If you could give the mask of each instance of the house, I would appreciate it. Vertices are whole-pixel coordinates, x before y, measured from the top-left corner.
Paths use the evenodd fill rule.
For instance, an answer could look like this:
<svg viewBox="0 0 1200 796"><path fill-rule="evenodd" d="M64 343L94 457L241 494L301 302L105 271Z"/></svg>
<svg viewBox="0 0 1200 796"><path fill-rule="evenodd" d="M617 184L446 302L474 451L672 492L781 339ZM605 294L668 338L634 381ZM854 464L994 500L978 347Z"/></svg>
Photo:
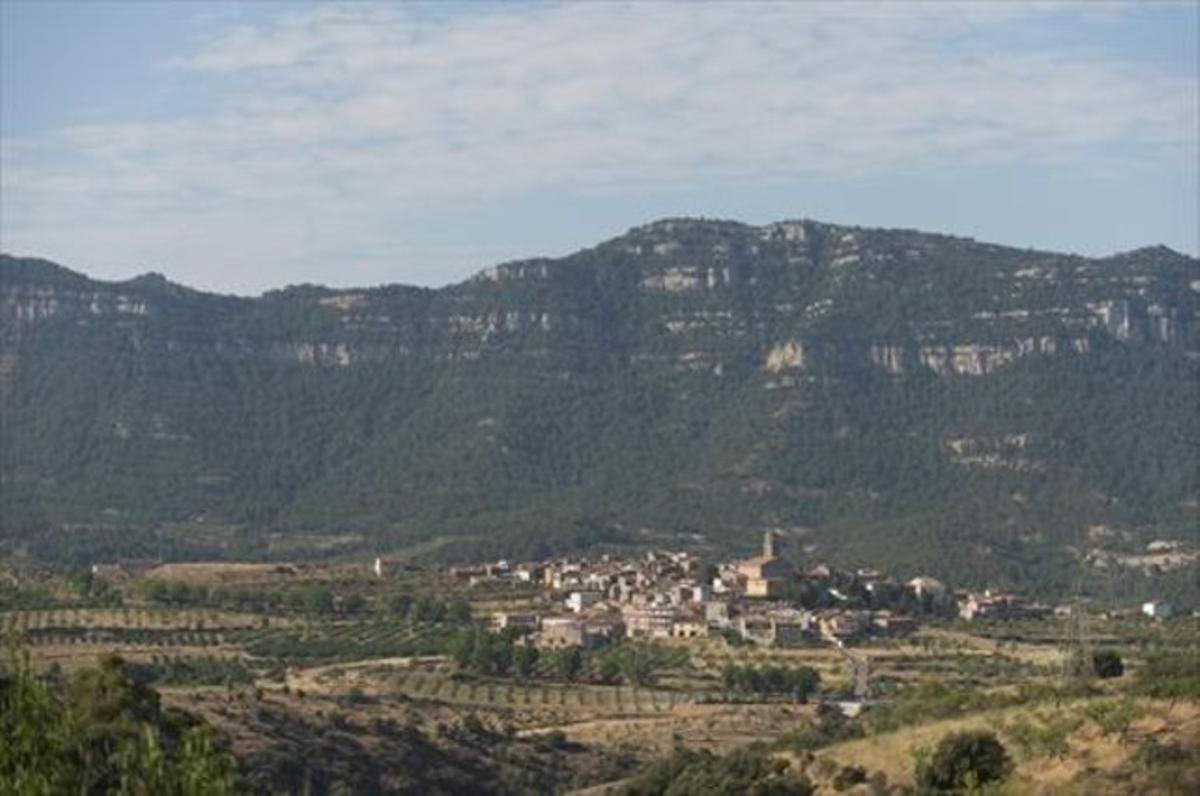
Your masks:
<svg viewBox="0 0 1200 796"><path fill-rule="evenodd" d="M451 576L457 579L464 580L473 583L488 577L487 567L475 566L473 567L453 567L450 571Z"/></svg>
<svg viewBox="0 0 1200 796"><path fill-rule="evenodd" d="M736 623L736 628L740 636L745 640L764 645L771 645L774 641L774 630L771 620L763 614L752 614L739 617Z"/></svg>
<svg viewBox="0 0 1200 796"><path fill-rule="evenodd" d="M540 623L540 617L537 613L529 612L512 612L500 611L494 613L492 619L493 627L498 631L512 629L524 634L531 633L537 631Z"/></svg>
<svg viewBox="0 0 1200 796"><path fill-rule="evenodd" d="M818 564L809 569L806 573L806 578L813 580L829 580L832 576L832 570L827 564Z"/></svg>
<svg viewBox="0 0 1200 796"><path fill-rule="evenodd" d="M516 581L523 583L535 583L542 579L542 572L541 568L534 566L523 566L518 567L513 573L513 576Z"/></svg>
<svg viewBox="0 0 1200 796"><path fill-rule="evenodd" d="M872 630L879 635L895 636L908 635L916 631L920 625L913 617L897 615L887 611L878 611L871 617Z"/></svg>
<svg viewBox="0 0 1200 796"><path fill-rule="evenodd" d="M707 622L697 614L690 614L677 618L672 624L670 634L672 638L694 638L707 636L709 631Z"/></svg>
<svg viewBox="0 0 1200 796"><path fill-rule="evenodd" d="M545 617L541 624L541 631L536 635L535 643L539 646L556 648L561 647L576 646L592 649L618 641L624 636L624 625L619 616L608 614L599 614L594 616L561 616Z"/></svg>
<svg viewBox="0 0 1200 796"><path fill-rule="evenodd" d="M159 566L160 562L148 559L122 559L111 563L105 564L97 563L92 565L91 572L94 576L100 577L127 574L132 575L145 573Z"/></svg>
<svg viewBox="0 0 1200 796"><path fill-rule="evenodd" d="M1173 613L1171 604L1162 600L1151 600L1142 604L1142 613L1153 619L1166 619L1171 617Z"/></svg>
<svg viewBox="0 0 1200 796"><path fill-rule="evenodd" d="M869 616L863 612L845 611L833 611L822 614L819 618L818 623L822 636L830 639L837 640L853 637L865 631L869 625Z"/></svg>
<svg viewBox="0 0 1200 796"><path fill-rule="evenodd" d="M735 626L742 638L759 644L783 647L799 646L807 642L812 630L812 615L807 612L790 609L781 609L760 613L740 616Z"/></svg>
<svg viewBox="0 0 1200 796"><path fill-rule="evenodd" d="M976 618L1009 620L1043 618L1052 614L1054 610L1047 606L1027 602L1018 596L986 590L981 594L972 592L968 593L958 601L959 617L970 622Z"/></svg>
<svg viewBox="0 0 1200 796"><path fill-rule="evenodd" d="M712 626L719 628L727 628L730 624L729 604L723 601L712 600L704 603L705 620Z"/></svg>
<svg viewBox="0 0 1200 796"><path fill-rule="evenodd" d="M812 636L813 626L813 618L810 612L790 609L783 609L771 612L767 614L772 624L772 643L778 647L794 647L806 644Z"/></svg>
<svg viewBox="0 0 1200 796"><path fill-rule="evenodd" d="M600 602L603 598L602 593L594 591L575 591L570 593L565 602L566 607L574 613L578 613Z"/></svg>
<svg viewBox="0 0 1200 796"><path fill-rule="evenodd" d="M538 646L556 647L579 646L585 646L584 622L577 617L555 616L542 619L542 626L536 640Z"/></svg>
<svg viewBox="0 0 1200 796"><path fill-rule="evenodd" d="M620 614L601 609L594 609L587 612L583 618L585 647L592 648L618 642L625 638L626 628L623 618Z"/></svg>
<svg viewBox="0 0 1200 796"><path fill-rule="evenodd" d="M1176 552L1183 548L1183 543L1177 540L1154 540L1147 544L1146 551L1150 553L1165 553Z"/></svg>
<svg viewBox="0 0 1200 796"><path fill-rule="evenodd" d="M635 637L662 638L670 637L672 628L676 617L676 611L672 606L666 605L627 605L622 608L622 613L628 634Z"/></svg>
<svg viewBox="0 0 1200 796"><path fill-rule="evenodd" d="M740 577L736 566L726 563L721 565L717 575L714 576L711 585L713 594L724 594L736 591L740 583Z"/></svg>
<svg viewBox="0 0 1200 796"><path fill-rule="evenodd" d="M934 578L927 576L917 576L908 581L906 585L913 593L917 599L922 600L928 596L930 599L935 601L943 599L947 593L947 588L942 582Z"/></svg>
<svg viewBox="0 0 1200 796"><path fill-rule="evenodd" d="M857 580L865 585L873 583L883 579L884 576L882 572L875 568L863 567L855 570L855 576Z"/></svg>

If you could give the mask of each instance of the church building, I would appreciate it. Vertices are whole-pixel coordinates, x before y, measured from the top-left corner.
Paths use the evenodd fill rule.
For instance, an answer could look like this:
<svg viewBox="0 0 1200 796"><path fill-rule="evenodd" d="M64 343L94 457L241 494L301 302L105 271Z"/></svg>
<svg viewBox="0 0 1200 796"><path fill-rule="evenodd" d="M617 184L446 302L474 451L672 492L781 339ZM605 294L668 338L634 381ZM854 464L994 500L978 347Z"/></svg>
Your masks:
<svg viewBox="0 0 1200 796"><path fill-rule="evenodd" d="M745 580L745 596L750 597L776 597L782 595L792 575L792 565L776 556L776 535L769 531L764 534L762 555L742 561L737 566L738 575Z"/></svg>

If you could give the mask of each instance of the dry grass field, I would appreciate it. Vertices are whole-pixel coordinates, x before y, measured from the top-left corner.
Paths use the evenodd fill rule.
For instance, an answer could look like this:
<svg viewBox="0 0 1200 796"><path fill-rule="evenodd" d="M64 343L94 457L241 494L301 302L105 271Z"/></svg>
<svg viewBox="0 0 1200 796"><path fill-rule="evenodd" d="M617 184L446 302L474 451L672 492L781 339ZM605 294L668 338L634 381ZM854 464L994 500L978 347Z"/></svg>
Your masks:
<svg viewBox="0 0 1200 796"><path fill-rule="evenodd" d="M940 720L827 747L818 753L815 768L829 770L855 764L871 771L883 772L890 783L913 784L916 750L932 748L944 735L965 730L996 730L1008 747L1013 750L1016 766L1006 792L1034 794L1103 793L1137 793L1129 781L1105 783L1098 773L1118 771L1135 753L1140 743L1151 737L1161 743L1178 743L1200 752L1200 703L1188 702L1170 706L1166 701L1142 700L1137 703L1142 715L1133 721L1125 733L1106 733L1086 715L1090 701L1077 701L1059 706L1018 707L978 713L959 718ZM1022 754L1013 732L1005 730L1023 722L1042 722L1062 719L1079 727L1067 735L1067 746L1060 755Z"/></svg>
<svg viewBox="0 0 1200 796"><path fill-rule="evenodd" d="M912 785L916 753L956 730L996 730L1017 763L1005 793L1181 793L1151 778L1154 767L1142 759L1149 743L1200 752L1200 704L1140 700L1136 717L1119 735L1102 729L1089 710L1124 699L1149 650L1195 650L1195 622L1102 624L1096 630L1097 645L1120 651L1127 665L1126 677L1102 684L1091 699L1055 702L1049 696L1024 696L1028 687L1058 684L1061 628L1052 620L1031 625L929 625L910 637L868 640L854 645L853 654L869 659L876 706L854 723L861 737L827 736L814 743L805 733L823 724L822 702L843 698L851 686L845 655L825 644L786 649L730 644L718 637L656 641L653 677L643 687L597 677L601 653L590 653L577 682L564 682L545 653L529 677L482 675L460 669L448 653L454 636L495 610L545 609L546 599L535 590L474 589L460 580L428 571L407 571L393 578L375 579L361 565L284 565L203 563L162 565L143 576L118 576L102 596L113 605L80 604L66 584L45 579L40 607L0 610L0 635L20 636L35 666L72 671L115 652L150 676L167 704L201 714L243 751L271 750L331 726L354 735L366 750L387 748L389 727L414 727L453 746L468 724L532 748L551 737L570 748L643 761L668 755L679 746L725 754L751 743L763 743L826 789L846 767L860 766L878 782ZM728 667L811 668L820 674L820 691L811 704L794 704L788 697L726 692L722 672ZM426 595L470 609L454 618L420 619L394 611L396 596ZM1057 723L1068 726L1063 747L1050 755L1027 744L1028 732ZM928 715L909 705L896 727L873 721L890 707L914 698L933 700ZM318 614L302 598L313 590L329 591L331 600ZM152 595L151 585L187 584L183 594Z"/></svg>

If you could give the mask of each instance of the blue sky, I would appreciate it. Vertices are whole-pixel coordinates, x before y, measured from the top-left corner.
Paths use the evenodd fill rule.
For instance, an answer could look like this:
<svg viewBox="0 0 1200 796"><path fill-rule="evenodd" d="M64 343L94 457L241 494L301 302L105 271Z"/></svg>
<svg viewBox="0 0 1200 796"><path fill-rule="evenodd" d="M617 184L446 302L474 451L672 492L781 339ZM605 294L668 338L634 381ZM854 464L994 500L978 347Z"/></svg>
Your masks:
<svg viewBox="0 0 1200 796"><path fill-rule="evenodd" d="M1160 242L1195 255L1200 246L1198 7L1197 3L744 3L406 4L5 2L0 3L0 249L50 258L103 278L125 278L152 269L196 287L249 294L291 283L441 285L503 259L568 253L655 218L692 214L764 222L799 217L854 224L924 228L1015 245L1102 254Z"/></svg>

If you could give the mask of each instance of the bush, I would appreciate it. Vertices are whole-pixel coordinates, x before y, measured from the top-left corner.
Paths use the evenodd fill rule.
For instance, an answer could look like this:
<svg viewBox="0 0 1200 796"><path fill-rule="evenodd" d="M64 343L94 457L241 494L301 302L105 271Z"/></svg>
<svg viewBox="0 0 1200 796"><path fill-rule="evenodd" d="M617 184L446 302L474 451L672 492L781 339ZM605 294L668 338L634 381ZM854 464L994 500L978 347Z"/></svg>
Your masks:
<svg viewBox="0 0 1200 796"><path fill-rule="evenodd" d="M760 747L749 747L734 751L725 757L717 757L709 752L679 749L671 757L655 762L625 784L620 793L626 796L707 796L711 794L753 794L757 796L808 796L814 792L808 779L790 774L787 763L772 756Z"/></svg>
<svg viewBox="0 0 1200 796"><path fill-rule="evenodd" d="M1132 698L1127 697L1119 701L1114 702L1100 701L1088 704L1083 710L1084 715L1098 726L1105 735L1117 735L1123 741L1132 723L1141 716L1143 711Z"/></svg>
<svg viewBox="0 0 1200 796"><path fill-rule="evenodd" d="M1161 653L1148 659L1146 665L1139 670L1137 680L1137 691L1141 694L1160 699L1169 699L1173 705L1176 700L1200 698L1200 656L1193 650L1182 652Z"/></svg>
<svg viewBox="0 0 1200 796"><path fill-rule="evenodd" d="M1105 679L1120 677L1124 674L1124 667L1122 659L1116 652L1109 650L1102 650L1093 655L1092 664L1093 672L1098 678Z"/></svg>
<svg viewBox="0 0 1200 796"><path fill-rule="evenodd" d="M847 718L835 709L818 713L817 720L782 735L775 743L775 747L795 752L813 751L840 741L864 737L863 726L859 722Z"/></svg>
<svg viewBox="0 0 1200 796"><path fill-rule="evenodd" d="M1009 737L1023 756L1032 758L1043 757L1064 758L1069 750L1069 737L1082 724L1082 719L1059 716L1044 718L1038 716L1039 721L1019 719L1001 728L1005 735Z"/></svg>
<svg viewBox="0 0 1200 796"><path fill-rule="evenodd" d="M843 766L833 778L832 783L834 790L840 792L845 790L857 784L864 783L867 779L866 770L860 766Z"/></svg>
<svg viewBox="0 0 1200 796"><path fill-rule="evenodd" d="M560 730L551 730L539 736L539 740L548 748L555 749L561 749L567 747L569 744L566 734Z"/></svg>
<svg viewBox="0 0 1200 796"><path fill-rule="evenodd" d="M917 771L917 782L922 788L936 792L957 792L1003 780L1008 776L1012 768L1012 762L1005 748L993 733L985 731L969 731L951 734L941 740L931 756L918 762Z"/></svg>
<svg viewBox="0 0 1200 796"><path fill-rule="evenodd" d="M373 700L366 695L362 688L355 686L350 689L346 694L343 701L347 705L352 707L365 705Z"/></svg>

